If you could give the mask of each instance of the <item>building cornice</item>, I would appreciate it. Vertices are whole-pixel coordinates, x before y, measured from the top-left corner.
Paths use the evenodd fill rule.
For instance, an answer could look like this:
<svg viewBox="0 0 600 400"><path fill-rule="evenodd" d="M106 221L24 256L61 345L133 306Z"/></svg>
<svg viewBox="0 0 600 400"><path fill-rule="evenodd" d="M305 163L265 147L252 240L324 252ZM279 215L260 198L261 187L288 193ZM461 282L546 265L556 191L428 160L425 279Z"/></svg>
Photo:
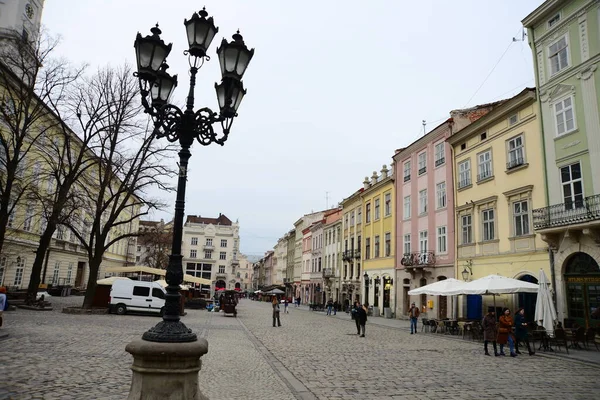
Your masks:
<svg viewBox="0 0 600 400"><path fill-rule="evenodd" d="M527 88L519 94L491 111L486 115L480 118L476 121L450 136L447 140L449 144L454 145L471 137L506 117L506 115L527 105L534 102L536 98L535 88Z"/></svg>
<svg viewBox="0 0 600 400"><path fill-rule="evenodd" d="M563 3L566 3L566 0L547 0L538 7L522 20L522 23L525 28L529 28L536 24L548 14L556 8Z"/></svg>

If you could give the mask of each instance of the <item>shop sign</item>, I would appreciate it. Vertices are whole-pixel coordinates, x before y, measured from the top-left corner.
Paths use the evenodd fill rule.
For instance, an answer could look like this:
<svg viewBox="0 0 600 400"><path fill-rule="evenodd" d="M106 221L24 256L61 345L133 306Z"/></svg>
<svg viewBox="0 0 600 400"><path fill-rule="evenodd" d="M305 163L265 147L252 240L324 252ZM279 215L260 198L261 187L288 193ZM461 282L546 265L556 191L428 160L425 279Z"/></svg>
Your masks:
<svg viewBox="0 0 600 400"><path fill-rule="evenodd" d="M567 283L600 283L600 276L590 276L588 277L565 277Z"/></svg>

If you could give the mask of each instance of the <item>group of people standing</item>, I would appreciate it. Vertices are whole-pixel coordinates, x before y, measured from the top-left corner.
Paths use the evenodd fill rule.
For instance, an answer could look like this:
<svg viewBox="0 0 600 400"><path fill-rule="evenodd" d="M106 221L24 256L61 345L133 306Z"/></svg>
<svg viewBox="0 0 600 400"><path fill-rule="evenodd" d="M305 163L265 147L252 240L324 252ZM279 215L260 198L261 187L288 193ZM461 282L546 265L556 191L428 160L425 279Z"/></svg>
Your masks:
<svg viewBox="0 0 600 400"><path fill-rule="evenodd" d="M530 356L535 354L530 345L528 338L527 324L525 321L525 313L523 308L519 308L515 314L514 321L508 308L504 309L503 314L496 322L495 307L489 307L488 312L483 319L484 341L484 347L485 355L491 356L488 350L488 343L492 342L495 356L505 356L504 347L508 343L511 357L515 357L520 354L519 346L522 341L526 344ZM497 344L500 344L500 352L497 351ZM515 329L513 334L513 325Z"/></svg>
<svg viewBox="0 0 600 400"><path fill-rule="evenodd" d="M352 317L355 321L357 330L357 334L361 337L365 337L366 326L368 310L368 302L361 306L360 302L356 301L351 311L352 313Z"/></svg>

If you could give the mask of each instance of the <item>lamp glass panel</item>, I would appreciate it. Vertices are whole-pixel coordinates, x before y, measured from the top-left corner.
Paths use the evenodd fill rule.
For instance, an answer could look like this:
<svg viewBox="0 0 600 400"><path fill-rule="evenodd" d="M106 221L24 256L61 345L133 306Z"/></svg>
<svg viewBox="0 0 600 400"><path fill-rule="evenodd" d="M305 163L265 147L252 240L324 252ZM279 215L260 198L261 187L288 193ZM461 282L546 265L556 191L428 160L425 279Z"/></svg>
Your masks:
<svg viewBox="0 0 600 400"><path fill-rule="evenodd" d="M208 28L209 28L207 23L204 21L200 20L195 24L196 28L196 44L202 46L204 46L205 39L207 35Z"/></svg>
<svg viewBox="0 0 600 400"><path fill-rule="evenodd" d="M152 59L152 63L151 68L154 71L158 71L159 68L166 58L167 54L167 50L165 47L161 46L156 46L154 52Z"/></svg>
<svg viewBox="0 0 600 400"><path fill-rule="evenodd" d="M245 94L243 89L239 88L235 88L233 92L232 101L232 105L233 109L237 112L239 106Z"/></svg>
<svg viewBox="0 0 600 400"><path fill-rule="evenodd" d="M222 83L220 84L215 86L218 102L220 109L223 109L225 105L225 91L224 84Z"/></svg>
<svg viewBox="0 0 600 400"><path fill-rule="evenodd" d="M154 45L146 40L140 40L138 47L139 63L139 67L144 68L149 68L152 57L153 49Z"/></svg>
<svg viewBox="0 0 600 400"><path fill-rule="evenodd" d="M210 26L208 30L207 35L205 41L205 48L208 49L214 38L216 34L217 30Z"/></svg>
<svg viewBox="0 0 600 400"><path fill-rule="evenodd" d="M189 46L192 46L194 43L195 37L195 33L194 28L195 30L195 24L191 23L188 23L186 26L186 30Z"/></svg>
<svg viewBox="0 0 600 400"><path fill-rule="evenodd" d="M224 55L225 67L225 71L230 73L235 71L236 65L238 58L238 49L230 46L224 50Z"/></svg>
<svg viewBox="0 0 600 400"><path fill-rule="evenodd" d="M236 72L240 77L240 79L243 75L248 65L250 57L249 56L249 52L245 51L240 51L239 55L238 64L237 62Z"/></svg>
<svg viewBox="0 0 600 400"><path fill-rule="evenodd" d="M151 91L151 97L153 101L156 101L158 99L159 99L160 86L159 82L154 82L156 83L152 84Z"/></svg>

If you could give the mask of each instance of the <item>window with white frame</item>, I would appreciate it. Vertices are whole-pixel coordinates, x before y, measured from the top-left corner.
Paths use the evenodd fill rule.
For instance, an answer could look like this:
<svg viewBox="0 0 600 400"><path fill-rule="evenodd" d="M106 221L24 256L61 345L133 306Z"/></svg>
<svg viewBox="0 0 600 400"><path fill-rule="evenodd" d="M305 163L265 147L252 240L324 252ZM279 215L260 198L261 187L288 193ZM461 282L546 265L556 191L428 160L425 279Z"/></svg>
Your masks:
<svg viewBox="0 0 600 400"><path fill-rule="evenodd" d="M387 232L389 233L385 233L385 252L384 256L388 258L391 254L391 233Z"/></svg>
<svg viewBox="0 0 600 400"><path fill-rule="evenodd" d="M515 115L511 115L508 120L509 126L511 126L515 125L518 121L518 114L513 114Z"/></svg>
<svg viewBox="0 0 600 400"><path fill-rule="evenodd" d="M347 226L348 226L349 222L349 213L346 213L344 216L344 225Z"/></svg>
<svg viewBox="0 0 600 400"><path fill-rule="evenodd" d="M518 201L513 203L513 210L514 232L515 236L521 236L530 234L529 214L528 201L524 200L525 201Z"/></svg>
<svg viewBox="0 0 600 400"><path fill-rule="evenodd" d="M409 195L410 196L405 196L403 200L404 211L403 216L404 219L410 219L411 217L411 196Z"/></svg>
<svg viewBox="0 0 600 400"><path fill-rule="evenodd" d="M579 162L560 168L561 176L561 182L563 191L564 209L572 209L579 208L584 206L583 201L584 197L583 190L583 185L580 162Z"/></svg>
<svg viewBox="0 0 600 400"><path fill-rule="evenodd" d="M25 258L19 257L17 257L16 267L14 280L13 283L14 286L20 287L22 283L23 279L25 262Z"/></svg>
<svg viewBox="0 0 600 400"><path fill-rule="evenodd" d="M486 241L495 240L495 210L493 209L482 210L482 240Z"/></svg>
<svg viewBox="0 0 600 400"><path fill-rule="evenodd" d="M558 13L548 20L548 28L552 28L554 26L559 22L561 18L561 14L559 13Z"/></svg>
<svg viewBox="0 0 600 400"><path fill-rule="evenodd" d="M403 168L403 181L406 182L410 180L411 176L411 161L408 161L404 163Z"/></svg>
<svg viewBox="0 0 600 400"><path fill-rule="evenodd" d="M210 250L206 250L205 253L205 259L212 259L212 251Z"/></svg>
<svg viewBox="0 0 600 400"><path fill-rule="evenodd" d="M219 265L219 269L218 270L220 274L224 274L225 272L225 265Z"/></svg>
<svg viewBox="0 0 600 400"><path fill-rule="evenodd" d="M53 285L57 285L59 284L60 266L60 262L58 261L56 262L55 262L52 279L52 283Z"/></svg>
<svg viewBox="0 0 600 400"><path fill-rule="evenodd" d="M427 189L422 189L424 190L419 191L419 214L425 214L427 211Z"/></svg>
<svg viewBox="0 0 600 400"><path fill-rule="evenodd" d="M23 226L23 230L28 231L30 231L32 227L32 223L34 210L33 205L30 201L26 207L25 217L24 219Z"/></svg>
<svg viewBox="0 0 600 400"><path fill-rule="evenodd" d="M369 203L367 203L365 207L366 221L364 222L369 223L371 222L371 204Z"/></svg>
<svg viewBox="0 0 600 400"><path fill-rule="evenodd" d="M435 165L436 167L445 163L445 142L441 142L435 145Z"/></svg>
<svg viewBox="0 0 600 400"><path fill-rule="evenodd" d="M374 238L374 258L378 258L380 255L380 236L378 235L377 234Z"/></svg>
<svg viewBox="0 0 600 400"><path fill-rule="evenodd" d="M573 105L573 97L568 97L554 104L555 119L557 136L572 132L576 129L575 119Z"/></svg>
<svg viewBox="0 0 600 400"><path fill-rule="evenodd" d="M192 249L191 251L190 249L190 258L197 258L197 251L196 249Z"/></svg>
<svg viewBox="0 0 600 400"><path fill-rule="evenodd" d="M198 244L198 237L192 237L191 240L191 245L195 245L194 246Z"/></svg>
<svg viewBox="0 0 600 400"><path fill-rule="evenodd" d="M56 227L55 238L59 240L64 240L65 233L65 229L63 225L59 225ZM110 235L108 235L107 238L107 244L110 240Z"/></svg>
<svg viewBox="0 0 600 400"><path fill-rule="evenodd" d="M222 260L226 260L226 252L220 252L219 259Z"/></svg>
<svg viewBox="0 0 600 400"><path fill-rule="evenodd" d="M405 234L403 238L403 248L404 254L410 254L411 252L411 234Z"/></svg>
<svg viewBox="0 0 600 400"><path fill-rule="evenodd" d="M446 193L446 185L445 181L437 184L436 185L436 200L437 204L436 205L438 209L446 207L446 200L447 202Z"/></svg>
<svg viewBox="0 0 600 400"><path fill-rule="evenodd" d="M225 239L221 239L220 247L227 247L227 240Z"/></svg>
<svg viewBox="0 0 600 400"><path fill-rule="evenodd" d="M427 154L426 152L423 152L418 155L418 175L421 175L425 173L426 172Z"/></svg>
<svg viewBox="0 0 600 400"><path fill-rule="evenodd" d="M471 185L471 168L470 159L468 159L463 161L458 164L459 173L458 188L463 188L468 186Z"/></svg>
<svg viewBox="0 0 600 400"><path fill-rule="evenodd" d="M478 181L484 180L489 178L493 176L492 165L492 154L490 149L479 154L478 155Z"/></svg>
<svg viewBox="0 0 600 400"><path fill-rule="evenodd" d="M550 63L550 67L551 75L553 75L568 67L569 63L567 36L564 36L552 44L548 48L548 56Z"/></svg>
<svg viewBox="0 0 600 400"><path fill-rule="evenodd" d="M461 244L468 244L472 243L472 218L471 214L466 214L468 215L462 215L461 218Z"/></svg>
<svg viewBox="0 0 600 400"><path fill-rule="evenodd" d="M380 218L380 199L375 199L374 202L374 220L379 220Z"/></svg>
<svg viewBox="0 0 600 400"><path fill-rule="evenodd" d="M507 169L511 169L524 164L525 162L525 152L523 140L523 135L520 135L509 140L507 145L508 149L508 156Z"/></svg>
<svg viewBox="0 0 600 400"><path fill-rule="evenodd" d="M359 207L357 210L357 225L362 223L362 207Z"/></svg>
<svg viewBox="0 0 600 400"><path fill-rule="evenodd" d="M211 238L207 238L205 244L207 246L212 246L213 244L213 239Z"/></svg>
<svg viewBox="0 0 600 400"><path fill-rule="evenodd" d="M66 285L71 284L74 264L73 262L70 262L68 268L66 278Z"/></svg>
<svg viewBox="0 0 600 400"><path fill-rule="evenodd" d="M384 200L385 206L384 204L385 209L384 212L384 216L390 216L392 211L391 197L391 193L386 193L384 196Z"/></svg>
<svg viewBox="0 0 600 400"><path fill-rule="evenodd" d="M364 257L365 259L369 259L371 258L370 255L371 246L370 245L370 238L366 238L365 241L365 253Z"/></svg>
<svg viewBox="0 0 600 400"><path fill-rule="evenodd" d="M441 227L437 227L437 252L440 253L446 253L447 251L447 227L445 226L439 226Z"/></svg>
<svg viewBox="0 0 600 400"><path fill-rule="evenodd" d="M354 226L355 224L355 216L354 211L351 211L350 214L350 226Z"/></svg>
<svg viewBox="0 0 600 400"><path fill-rule="evenodd" d="M425 230L419 232L419 250L420 252L424 252L428 251L428 232L429 231Z"/></svg>

